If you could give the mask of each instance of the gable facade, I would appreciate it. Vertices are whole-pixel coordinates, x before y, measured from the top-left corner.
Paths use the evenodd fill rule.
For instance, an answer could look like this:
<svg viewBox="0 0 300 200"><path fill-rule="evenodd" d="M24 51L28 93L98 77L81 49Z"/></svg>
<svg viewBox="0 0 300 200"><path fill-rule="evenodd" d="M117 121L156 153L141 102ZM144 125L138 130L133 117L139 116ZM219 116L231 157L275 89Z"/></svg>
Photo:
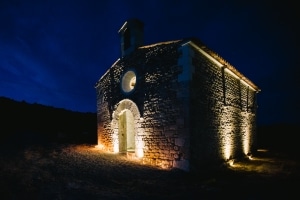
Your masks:
<svg viewBox="0 0 300 200"><path fill-rule="evenodd" d="M158 165L164 168L179 168L187 171L196 169L201 166L227 161L234 158L251 154L256 148L256 103L258 88L232 66L206 47L198 39L189 39L165 42L145 46L141 45L141 21L127 21L121 29L121 56L99 80L96 84L97 100L98 146L110 152L123 153L139 158L146 164ZM137 39L122 29L135 29L134 24L138 24ZM131 42L138 41L138 45L130 50ZM127 45L123 45L124 37L133 37L128 39Z"/></svg>

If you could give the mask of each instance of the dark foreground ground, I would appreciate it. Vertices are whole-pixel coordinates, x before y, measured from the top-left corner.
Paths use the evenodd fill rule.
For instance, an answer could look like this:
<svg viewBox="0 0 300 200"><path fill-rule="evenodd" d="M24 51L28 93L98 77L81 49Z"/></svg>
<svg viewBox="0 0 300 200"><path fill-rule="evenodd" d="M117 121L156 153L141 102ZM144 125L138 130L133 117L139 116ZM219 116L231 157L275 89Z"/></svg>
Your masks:
<svg viewBox="0 0 300 200"><path fill-rule="evenodd" d="M236 162L232 167L221 167L216 170L201 170L196 174L191 174L178 170L165 170L144 165L136 161L127 159L123 156L103 152L90 145L71 145L49 144L45 145L35 145L20 147L15 147L11 145L0 145L0 199L68 199L72 200L79 199L187 199L269 199L273 198L280 199L300 199L300 175L299 171L300 163L295 158L289 158L282 154L277 154L267 151L260 151L254 156L253 160Z"/></svg>

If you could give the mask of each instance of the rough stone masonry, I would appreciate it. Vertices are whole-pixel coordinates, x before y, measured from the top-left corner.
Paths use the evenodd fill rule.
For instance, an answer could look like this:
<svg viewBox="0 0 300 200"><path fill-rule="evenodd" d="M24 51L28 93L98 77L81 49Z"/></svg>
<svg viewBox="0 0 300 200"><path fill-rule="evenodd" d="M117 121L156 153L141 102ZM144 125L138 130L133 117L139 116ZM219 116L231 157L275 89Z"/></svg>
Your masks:
<svg viewBox="0 0 300 200"><path fill-rule="evenodd" d="M134 156L140 159L146 164L156 165L166 168L179 168L187 171L227 161L234 158L249 155L256 149L256 120L257 94L260 89L235 68L218 55L209 49L199 40L195 38L164 42L143 46L143 23L135 19L126 21L119 32L121 41L121 56L99 80L96 84L97 100L98 146L110 152L123 153Z"/></svg>

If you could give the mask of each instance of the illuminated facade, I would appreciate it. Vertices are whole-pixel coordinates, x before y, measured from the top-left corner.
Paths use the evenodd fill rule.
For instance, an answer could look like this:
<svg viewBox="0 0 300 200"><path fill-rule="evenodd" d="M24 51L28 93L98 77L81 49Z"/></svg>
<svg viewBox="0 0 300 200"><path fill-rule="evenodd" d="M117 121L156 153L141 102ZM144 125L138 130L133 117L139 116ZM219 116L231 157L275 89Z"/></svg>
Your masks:
<svg viewBox="0 0 300 200"><path fill-rule="evenodd" d="M205 165L227 161L234 158L251 154L256 149L256 111L257 105L256 100L259 88L232 66L218 55L206 47L202 42L195 38L165 42L144 46L143 41L143 23L134 19L126 22L119 31L121 42L121 56L99 80L96 84L97 100L98 146L110 152L129 154L141 159L144 163L160 166L164 168L178 168L189 171Z"/></svg>

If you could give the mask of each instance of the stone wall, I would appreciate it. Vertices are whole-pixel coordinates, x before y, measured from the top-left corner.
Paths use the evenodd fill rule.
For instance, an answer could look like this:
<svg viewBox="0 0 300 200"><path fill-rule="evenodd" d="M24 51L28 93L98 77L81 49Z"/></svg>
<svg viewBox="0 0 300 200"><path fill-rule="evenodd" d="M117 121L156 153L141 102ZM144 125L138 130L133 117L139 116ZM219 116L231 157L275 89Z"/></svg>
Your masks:
<svg viewBox="0 0 300 200"><path fill-rule="evenodd" d="M198 50L194 49L193 63L195 70L191 87L191 118L191 162L192 166L198 166L211 165L212 162L217 162L224 161L250 153L253 149L255 144L255 135L256 93L253 89L249 88L244 82L226 68L226 66L219 66L213 63L208 57L201 54Z"/></svg>
<svg viewBox="0 0 300 200"><path fill-rule="evenodd" d="M238 156L250 153L255 145L255 136L256 92L244 82L225 68L217 65L196 49L180 41L171 43L155 45L140 48L131 54L117 61L103 76L97 84L98 144L108 151L117 152L116 143L118 132L118 115L121 111L120 102L125 99L131 105L125 108L132 111L135 118L136 141L141 152L136 151L136 155L142 155L143 163L156 165L166 168L175 167L188 170L204 165L227 160ZM121 78L129 69L136 73L136 82L135 89L129 93L123 92L121 88ZM137 109L130 109L133 105Z"/></svg>
<svg viewBox="0 0 300 200"><path fill-rule="evenodd" d="M182 69L177 64L177 60L179 56L178 47L179 43L175 43L170 45L161 45L148 48L141 48L132 54L116 62L101 79L97 84L98 120L98 142L106 149L110 151L114 151L113 144L112 116L115 109L119 102L124 99L129 99L137 105L140 115L139 127L136 134L143 142L143 163L158 165L165 168L173 167L188 168L188 161L189 154L188 149L189 145L188 136L188 112L188 102L185 98L178 99L177 96L184 94L179 90L186 91L187 87L186 83L180 84L177 80ZM126 94L121 90L120 86L121 76L128 70L134 70L137 76L136 87L133 92Z"/></svg>

